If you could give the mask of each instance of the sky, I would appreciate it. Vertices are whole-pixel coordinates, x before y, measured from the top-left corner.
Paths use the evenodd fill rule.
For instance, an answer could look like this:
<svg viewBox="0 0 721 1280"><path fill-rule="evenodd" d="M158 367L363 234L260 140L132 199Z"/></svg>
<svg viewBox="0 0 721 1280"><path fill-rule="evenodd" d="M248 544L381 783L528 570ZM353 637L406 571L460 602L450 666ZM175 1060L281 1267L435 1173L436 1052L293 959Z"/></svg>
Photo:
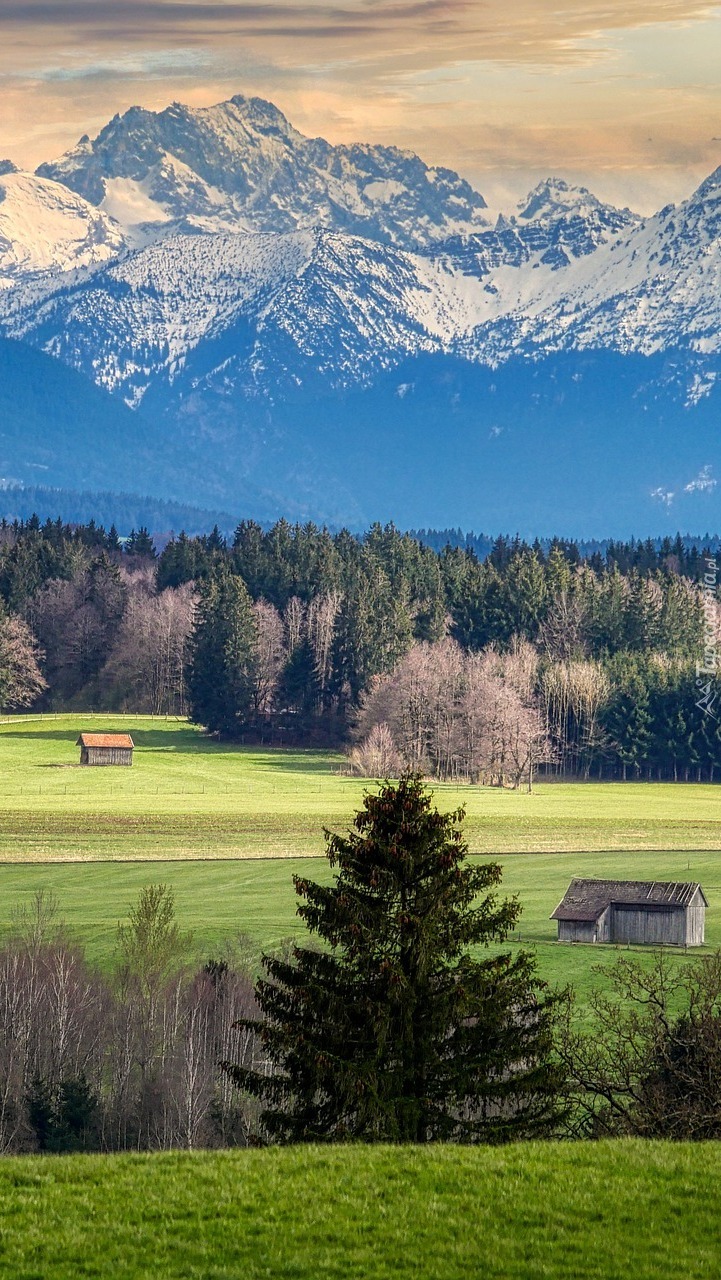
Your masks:
<svg viewBox="0 0 721 1280"><path fill-rule="evenodd" d="M689 0L349 0L323 5L300 0L195 3L190 0L0 0L0 154L27 168L57 157L86 132L93 136L111 116L136 104L158 110L175 100L202 107L240 93L271 99L301 132L335 142L367 141L398 145L418 152L426 161L455 168L482 192L493 209L507 207L543 178L554 175L588 186L604 199L647 213L689 194L721 161L721 6Z"/></svg>

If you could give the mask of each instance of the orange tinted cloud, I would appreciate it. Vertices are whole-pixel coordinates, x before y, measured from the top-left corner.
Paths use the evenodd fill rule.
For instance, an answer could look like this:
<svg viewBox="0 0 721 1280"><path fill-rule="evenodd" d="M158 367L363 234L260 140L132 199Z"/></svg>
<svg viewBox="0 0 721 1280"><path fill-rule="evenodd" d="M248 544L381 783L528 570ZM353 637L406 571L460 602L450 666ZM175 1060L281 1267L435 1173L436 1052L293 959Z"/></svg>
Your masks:
<svg viewBox="0 0 721 1280"><path fill-rule="evenodd" d="M430 66L448 50L489 60L538 63L588 58L586 42L605 32L673 22L689 22L712 15L716 6L699 0L649 0L629 5L627 0L561 2L550 9L547 0L485 0L485 4L460 0L379 0L375 3L333 5L298 3L194 3L181 0L115 0L111 3L98 3L94 0L4 0L0 5L0 27L22 31L59 29L85 43L115 37L142 43L160 36L168 42L238 36L267 41L292 39L304 42L367 40L370 52L387 54L390 50L377 48L378 37L388 37L397 51L409 47L424 54ZM441 47L433 49L434 36Z"/></svg>

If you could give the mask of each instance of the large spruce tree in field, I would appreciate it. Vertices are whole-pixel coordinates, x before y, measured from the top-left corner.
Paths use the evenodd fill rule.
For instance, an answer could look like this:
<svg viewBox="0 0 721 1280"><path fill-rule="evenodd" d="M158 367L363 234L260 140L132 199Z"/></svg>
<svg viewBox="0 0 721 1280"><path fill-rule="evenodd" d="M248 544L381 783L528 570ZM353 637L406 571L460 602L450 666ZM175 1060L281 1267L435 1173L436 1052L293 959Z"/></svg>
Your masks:
<svg viewBox="0 0 721 1280"><path fill-rule="evenodd" d="M211 730L231 737L239 732L252 715L255 665L257 661L257 626L249 594L242 579L224 568L215 571L203 586L191 640L191 655L188 673L188 687L191 718Z"/></svg>
<svg viewBox="0 0 721 1280"><path fill-rule="evenodd" d="M255 992L262 1017L248 1024L259 1036L264 1069L252 1071L224 1063L237 1085L263 1101L262 1123L271 1140L286 1141L494 1142L549 1133L556 1121L559 1080L552 1059L552 1023L556 997L546 993L536 978L533 959L525 952L475 954L473 949L503 942L521 913L516 900L498 900L493 891L502 878L498 864L470 865L460 825L464 813L439 814L421 780L410 775L367 796L348 835L327 835L327 856L337 871L330 888L296 876L300 917L323 944L318 948L296 946L291 959L264 958L265 976Z"/></svg>

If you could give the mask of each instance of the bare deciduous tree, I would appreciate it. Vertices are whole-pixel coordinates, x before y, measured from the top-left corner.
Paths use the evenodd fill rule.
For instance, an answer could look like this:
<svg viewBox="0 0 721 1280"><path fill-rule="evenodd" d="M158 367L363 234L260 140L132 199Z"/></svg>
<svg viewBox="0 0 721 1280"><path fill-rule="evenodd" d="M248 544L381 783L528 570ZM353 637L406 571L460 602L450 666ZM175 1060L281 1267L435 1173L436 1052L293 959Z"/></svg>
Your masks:
<svg viewBox="0 0 721 1280"><path fill-rule="evenodd" d="M352 748L349 757L352 770L362 776L382 779L397 776L401 765L401 759L388 725L384 722L373 726L368 735L362 743Z"/></svg>
<svg viewBox="0 0 721 1280"><path fill-rule="evenodd" d="M198 969L192 965L188 938L176 928L172 896L164 886L147 886L130 912L129 922L118 930L119 960L114 975L94 971L59 919L55 900L43 892L14 917L12 930L0 952L0 1152L42 1149L156 1149L226 1145L248 1142L256 1112L234 1093L219 1066L220 1060L251 1061L256 1050L253 1035L235 1030L238 1020L254 1015L253 977L239 946L227 946L222 959ZM63 1100L75 1099L74 1111L62 1113ZM83 1129L84 1117L93 1117L92 1132ZM47 1147L48 1128L56 1128Z"/></svg>
<svg viewBox="0 0 721 1280"><path fill-rule="evenodd" d="M570 1113L577 1136L629 1135L681 1139L717 1139L721 1134L721 951L682 966L662 952L651 966L623 957L610 969L611 991L597 991L591 994L591 1017L578 1015L571 1003L559 1039L559 1050L567 1076L572 1105Z"/></svg>
<svg viewBox="0 0 721 1280"><path fill-rule="evenodd" d="M47 687L40 665L44 657L29 626L18 617L0 616L0 711L17 710L30 706Z"/></svg>
<svg viewBox="0 0 721 1280"><path fill-rule="evenodd" d="M313 598L308 607L306 624L308 637L314 657L321 698L324 698L330 679L332 667L333 645L336 623L343 598L339 591L331 591Z"/></svg>
<svg viewBox="0 0 721 1280"><path fill-rule="evenodd" d="M275 694L282 669L287 658L283 620L276 609L264 600L260 600L252 606L256 621L257 639L257 659L254 669L254 703L256 716L267 716L273 709Z"/></svg>
<svg viewBox="0 0 721 1280"><path fill-rule="evenodd" d="M146 569L125 577L127 589L127 603L122 623L114 639L109 657L99 677L101 695L107 704L155 714L185 715L187 709L185 683L189 639L192 628L196 599L193 587L189 584L155 594L152 571Z"/></svg>
<svg viewBox="0 0 721 1280"><path fill-rule="evenodd" d="M534 696L538 658L529 644L515 644L506 655L489 649L479 654L466 654L454 640L447 638L434 644L416 644L389 675L376 681L363 702L357 720L356 735L360 743L353 757L354 767L360 770L363 761L377 760L378 740L370 738L384 724L404 766L443 779L485 780L500 785L519 786L524 777L531 786L535 765L549 755L548 740Z"/></svg>
<svg viewBox="0 0 721 1280"><path fill-rule="evenodd" d="M292 596L288 602L283 615L286 639L287 652L292 655L300 644L304 634L305 620L305 607L298 596Z"/></svg>

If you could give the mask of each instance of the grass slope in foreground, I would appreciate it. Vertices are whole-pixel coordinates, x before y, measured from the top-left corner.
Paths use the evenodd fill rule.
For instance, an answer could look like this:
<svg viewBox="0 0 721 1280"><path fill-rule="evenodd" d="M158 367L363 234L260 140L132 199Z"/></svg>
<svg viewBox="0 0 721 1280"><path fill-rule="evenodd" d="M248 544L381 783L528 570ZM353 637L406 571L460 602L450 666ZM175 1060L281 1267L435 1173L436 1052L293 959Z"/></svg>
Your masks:
<svg viewBox="0 0 721 1280"><path fill-rule="evenodd" d="M0 1162L1 1239L0 1274L19 1280L74 1280L78 1277L250 1280L271 1276L276 1280L474 1280L627 1280L707 1279L721 1273L721 1221L718 1214L721 1144L619 1143L522 1144L506 1149L345 1147L141 1156L14 1158Z"/></svg>
<svg viewBox="0 0 721 1280"><path fill-rule="evenodd" d="M366 782L341 776L342 757L328 752L246 748L213 742L188 723L143 717L93 716L85 714L32 719L19 717L0 724L0 860L31 861L103 859L280 857L322 854L322 827L347 824L360 804ZM448 810L464 802L468 812L466 828L471 849L477 853L640 850L713 850L721 848L721 787L707 785L562 783L540 783L532 795L488 788L439 785L435 788L438 806ZM75 742L81 729L120 728L132 732L137 746L133 769L80 768Z"/></svg>

